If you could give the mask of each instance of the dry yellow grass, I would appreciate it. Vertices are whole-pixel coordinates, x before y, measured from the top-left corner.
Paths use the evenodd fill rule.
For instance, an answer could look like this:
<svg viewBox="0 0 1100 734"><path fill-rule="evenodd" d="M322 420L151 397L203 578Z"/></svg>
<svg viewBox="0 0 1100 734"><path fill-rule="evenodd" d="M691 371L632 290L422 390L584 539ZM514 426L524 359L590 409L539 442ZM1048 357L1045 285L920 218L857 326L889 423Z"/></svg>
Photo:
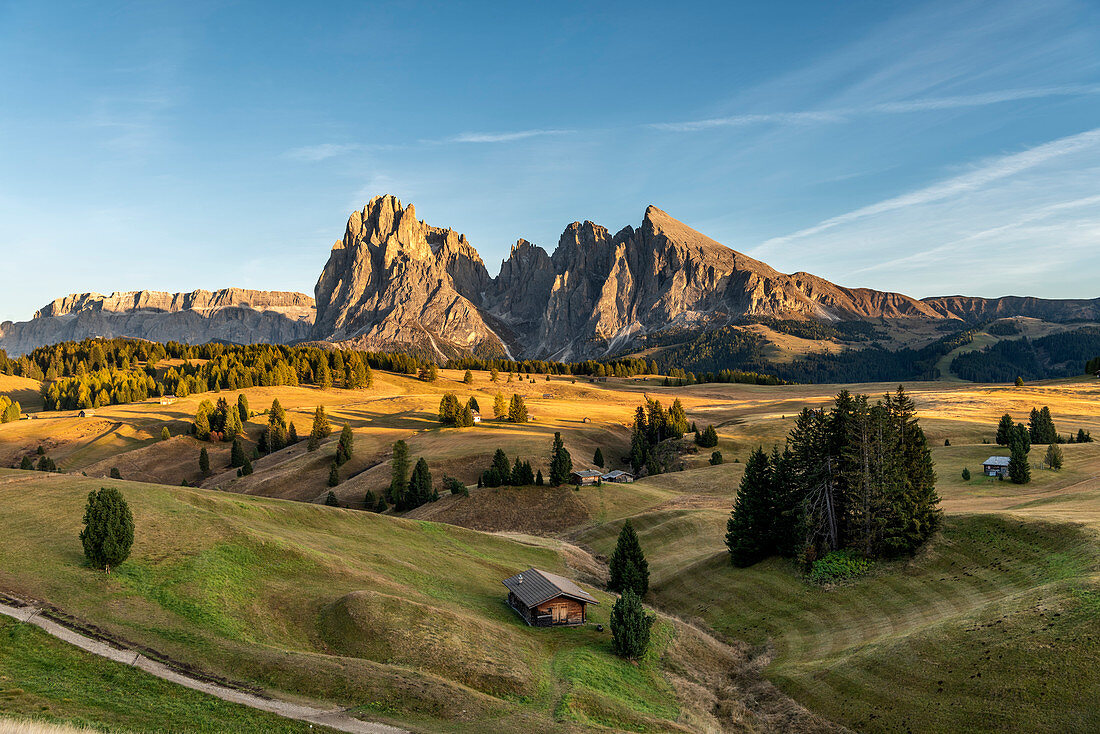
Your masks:
<svg viewBox="0 0 1100 734"><path fill-rule="evenodd" d="M89 728L55 724L30 720L22 720L2 719L0 723L0 734L86 734L100 730Z"/></svg>

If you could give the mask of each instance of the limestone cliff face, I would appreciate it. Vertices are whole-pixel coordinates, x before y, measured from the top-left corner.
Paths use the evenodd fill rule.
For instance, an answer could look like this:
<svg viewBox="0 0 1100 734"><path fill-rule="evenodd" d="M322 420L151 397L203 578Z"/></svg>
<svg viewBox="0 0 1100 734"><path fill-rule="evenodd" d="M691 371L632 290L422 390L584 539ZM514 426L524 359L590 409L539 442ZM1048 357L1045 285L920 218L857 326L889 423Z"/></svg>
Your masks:
<svg viewBox="0 0 1100 734"><path fill-rule="evenodd" d="M1100 320L1100 299L1047 299L1012 296L990 299L962 296L949 296L922 299L924 303L937 313L977 321L1016 316L1021 316L1057 322L1084 320Z"/></svg>
<svg viewBox="0 0 1100 734"><path fill-rule="evenodd" d="M226 289L212 292L200 290L189 293L138 291L105 295L94 293L74 294L55 300L38 311L31 321L0 324L0 348L12 355L22 354L44 345L93 337L125 337L199 344L217 340L235 343L294 343L308 338L312 327L314 307L312 298L300 293Z"/></svg>
<svg viewBox="0 0 1100 734"><path fill-rule="evenodd" d="M451 230L432 227L417 219L413 205L405 207L392 196L378 196L350 216L343 239L336 242L314 290L318 307L313 334L315 339L332 341L374 350L415 350L444 357L466 352L489 355L505 355L503 342L484 320L479 305L490 279L481 258L463 236Z"/></svg>

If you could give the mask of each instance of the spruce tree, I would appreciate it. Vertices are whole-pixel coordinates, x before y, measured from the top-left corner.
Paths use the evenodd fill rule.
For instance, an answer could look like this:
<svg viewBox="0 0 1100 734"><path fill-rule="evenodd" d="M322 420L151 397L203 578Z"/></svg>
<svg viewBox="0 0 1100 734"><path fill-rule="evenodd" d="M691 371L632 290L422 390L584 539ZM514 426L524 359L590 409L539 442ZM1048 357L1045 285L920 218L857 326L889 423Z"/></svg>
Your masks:
<svg viewBox="0 0 1100 734"><path fill-rule="evenodd" d="M1011 442L1013 432L1015 429L1015 424L1011 415L1006 413L1001 417L996 434L996 441L997 445L1007 446Z"/></svg>
<svg viewBox="0 0 1100 734"><path fill-rule="evenodd" d="M508 413L508 404L502 393L498 392L494 399L494 416L497 420L501 420L507 417Z"/></svg>
<svg viewBox="0 0 1100 734"><path fill-rule="evenodd" d="M327 506L336 507L340 507L340 504L334 492L330 490L327 494L325 500L324 504ZM336 486L334 485L330 484L330 486Z"/></svg>
<svg viewBox="0 0 1100 734"><path fill-rule="evenodd" d="M400 511L410 510L435 500L438 496L433 487L433 479L426 460L420 456L415 465L409 482L406 502L396 508Z"/></svg>
<svg viewBox="0 0 1100 734"><path fill-rule="evenodd" d="M573 469L571 457L569 453L565 448L560 432L555 432L550 458L549 482L551 486L559 486L568 481Z"/></svg>
<svg viewBox="0 0 1100 734"><path fill-rule="evenodd" d="M230 467L242 467L248 459L244 451L243 446L239 438L234 438L231 449L230 462Z"/></svg>
<svg viewBox="0 0 1100 734"><path fill-rule="evenodd" d="M962 471L962 479L965 481L971 481L971 474L968 468L964 468Z"/></svg>
<svg viewBox="0 0 1100 734"><path fill-rule="evenodd" d="M740 567L751 566L772 554L775 550L772 522L774 515L772 504L773 477L771 464L762 448L758 448L751 453L746 464L733 509L727 522L726 545L733 565Z"/></svg>
<svg viewBox="0 0 1100 734"><path fill-rule="evenodd" d="M545 482L543 475L540 468L537 472L535 480L535 486L544 486Z"/></svg>
<svg viewBox="0 0 1100 734"><path fill-rule="evenodd" d="M722 453L716 450L717 451L712 452L709 462L712 465L719 465L723 464L724 459Z"/></svg>
<svg viewBox="0 0 1100 734"><path fill-rule="evenodd" d="M1045 406L1039 411L1038 422L1038 440L1032 439L1032 443L1049 444L1053 444L1058 442L1058 436L1049 407Z"/></svg>
<svg viewBox="0 0 1100 734"><path fill-rule="evenodd" d="M249 420L250 416L249 404L246 396L243 393L238 395L237 404L239 418L242 425Z"/></svg>
<svg viewBox="0 0 1100 734"><path fill-rule="evenodd" d="M473 383L473 376L471 371L468 368L465 372L463 379L463 382L468 385Z"/></svg>
<svg viewBox="0 0 1100 734"><path fill-rule="evenodd" d="M210 461L209 454L206 447L202 447L199 456L199 468L201 473L204 477L210 474Z"/></svg>
<svg viewBox="0 0 1100 734"><path fill-rule="evenodd" d="M329 487L335 487L341 482L337 463L333 461L330 466L330 470L328 476L327 483Z"/></svg>
<svg viewBox="0 0 1100 734"><path fill-rule="evenodd" d="M374 507L374 512L379 513L383 513L387 511L388 507L387 503L383 494L380 494Z"/></svg>
<svg viewBox="0 0 1100 734"><path fill-rule="evenodd" d="M405 499L408 489L408 447L405 441L399 440L393 445L393 454L391 462L391 481L386 498L392 504L399 507L405 503Z"/></svg>
<svg viewBox="0 0 1100 734"><path fill-rule="evenodd" d="M117 489L108 487L89 494L80 537L86 558L94 567L105 569L109 574L111 566L117 566L129 557L134 537L134 522L129 506Z"/></svg>
<svg viewBox="0 0 1100 734"><path fill-rule="evenodd" d="M648 563L640 546L639 540L630 520L627 520L620 531L615 549L609 561L609 576L608 590L618 592L629 590L641 597L648 591L649 575Z"/></svg>
<svg viewBox="0 0 1100 734"><path fill-rule="evenodd" d="M614 652L621 657L631 660L641 659L648 650L651 628L656 618L646 614L639 597L628 589L618 599L612 609L610 620Z"/></svg>
<svg viewBox="0 0 1100 734"><path fill-rule="evenodd" d="M601 448L597 447L594 454L593 459L593 464L601 469L604 468L605 464L604 456L603 456Z"/></svg>
<svg viewBox="0 0 1100 734"><path fill-rule="evenodd" d="M299 440L297 430L295 425L292 421L289 425L288 438L288 443L291 445L296 444Z"/></svg>
<svg viewBox="0 0 1100 734"><path fill-rule="evenodd" d="M122 479L121 473L118 467L112 467L109 472L110 478L115 479Z"/></svg>
<svg viewBox="0 0 1100 734"><path fill-rule="evenodd" d="M161 441L166 441L170 439L171 435L168 427L166 426L162 428L161 437Z"/></svg>
<svg viewBox="0 0 1100 734"><path fill-rule="evenodd" d="M335 463L339 466L347 462L353 456L353 444L354 438L351 430L349 424L345 423L342 428L335 456Z"/></svg>
<svg viewBox="0 0 1100 734"><path fill-rule="evenodd" d="M1064 456L1061 447L1055 443L1050 443L1044 457L1044 461L1050 469L1057 471L1062 469L1064 464Z"/></svg>
<svg viewBox="0 0 1100 734"><path fill-rule="evenodd" d="M510 422L517 423L527 423L528 412L523 398L517 394L513 394L508 411L508 418Z"/></svg>
<svg viewBox="0 0 1100 734"><path fill-rule="evenodd" d="M1030 467L1027 455L1027 451L1019 431L1017 431L1015 438L1011 445L1011 455L1008 470L1009 478L1013 483L1021 485L1031 482Z"/></svg>
<svg viewBox="0 0 1100 734"><path fill-rule="evenodd" d="M33 469L34 465L33 461L29 455L23 455L20 465L20 469L25 470L29 470Z"/></svg>

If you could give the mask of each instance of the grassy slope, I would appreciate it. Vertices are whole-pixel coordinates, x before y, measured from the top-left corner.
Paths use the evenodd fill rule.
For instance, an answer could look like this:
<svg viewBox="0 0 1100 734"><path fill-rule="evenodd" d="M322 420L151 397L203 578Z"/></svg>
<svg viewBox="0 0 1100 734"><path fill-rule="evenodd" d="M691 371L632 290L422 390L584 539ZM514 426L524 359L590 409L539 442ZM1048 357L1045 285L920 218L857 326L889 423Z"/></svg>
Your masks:
<svg viewBox="0 0 1100 734"><path fill-rule="evenodd" d="M139 670L97 657L54 639L35 627L0 617L0 709L8 716L32 716L37 719L80 725L94 724L100 731L159 731L289 733L296 732L329 731L234 704L166 682Z"/></svg>
<svg viewBox="0 0 1100 734"><path fill-rule="evenodd" d="M0 526L20 529L0 545L0 588L49 601L119 635L215 673L270 688L341 703L366 714L437 729L550 731L564 722L594 719L630 729L669 729L660 719L676 716L675 695L655 661L637 669L610 656L608 633L589 628L553 631L528 629L506 606L500 579L530 565L564 571L558 555L548 550L446 526L381 517L366 513L131 482L119 484L133 508L138 531L132 558L108 576L84 568L77 536L85 495L103 481L7 471L0 475ZM389 621L383 625L373 615L337 615L337 608L366 609L381 602ZM380 648L348 649L347 640L371 636ZM608 596L599 594L604 604L591 610L591 619L607 624ZM414 620L433 620L418 637L407 634ZM432 634L440 644L415 647L408 642Z"/></svg>

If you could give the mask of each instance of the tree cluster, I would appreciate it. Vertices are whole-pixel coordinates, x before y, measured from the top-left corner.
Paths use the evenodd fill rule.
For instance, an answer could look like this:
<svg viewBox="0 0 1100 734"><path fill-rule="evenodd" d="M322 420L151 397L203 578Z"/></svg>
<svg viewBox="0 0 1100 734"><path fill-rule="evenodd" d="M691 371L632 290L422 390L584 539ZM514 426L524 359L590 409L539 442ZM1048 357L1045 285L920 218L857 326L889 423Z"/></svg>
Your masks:
<svg viewBox="0 0 1100 734"><path fill-rule="evenodd" d="M776 446L769 455L758 447L749 458L727 529L726 542L733 564L747 567L771 555L798 556L811 561L830 551L848 547L869 556L889 557L914 553L937 529L942 521L930 451L911 399L901 388L872 405L868 396L840 392L830 410L803 410L782 452Z"/></svg>
<svg viewBox="0 0 1100 734"><path fill-rule="evenodd" d="M438 413L441 426L470 427L474 425L474 413L478 410L476 400L472 397L463 405L454 393L445 393L441 400Z"/></svg>
<svg viewBox="0 0 1100 734"><path fill-rule="evenodd" d="M434 489L432 476L427 463L423 457L418 459L410 477L408 473L409 459L407 445L402 439L394 444L391 465L391 481L384 498L399 512L408 511L439 498L438 492Z"/></svg>
<svg viewBox="0 0 1100 734"><path fill-rule="evenodd" d="M521 461L518 457L511 463L503 450L498 448L495 452L490 466L483 472L479 479L479 486L489 487L512 486L521 487L535 484L535 477L530 461Z"/></svg>
<svg viewBox="0 0 1100 734"><path fill-rule="evenodd" d="M676 451L664 442L681 439L690 427L685 412L678 398L667 412L659 401L646 397L646 404L636 409L632 432L629 460L635 474L658 474L668 470L676 457Z"/></svg>

